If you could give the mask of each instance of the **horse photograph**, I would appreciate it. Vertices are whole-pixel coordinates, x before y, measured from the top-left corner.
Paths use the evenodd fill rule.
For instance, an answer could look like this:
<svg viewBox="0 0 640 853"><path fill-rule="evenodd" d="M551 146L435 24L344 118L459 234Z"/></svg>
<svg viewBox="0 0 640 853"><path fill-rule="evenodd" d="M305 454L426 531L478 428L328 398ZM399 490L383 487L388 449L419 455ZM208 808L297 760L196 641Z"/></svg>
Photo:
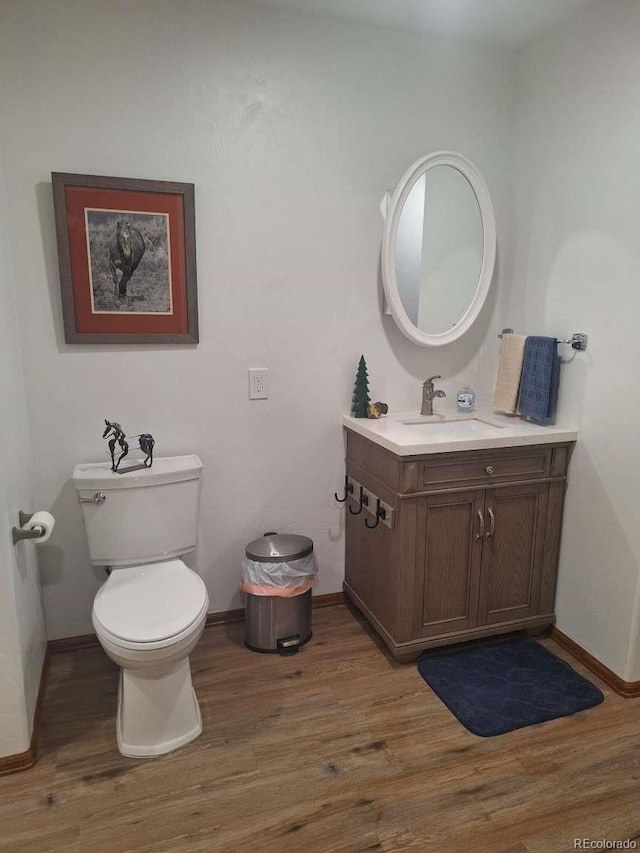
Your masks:
<svg viewBox="0 0 640 853"><path fill-rule="evenodd" d="M169 226L168 214L85 208L86 227L92 307L92 313L172 314Z"/></svg>

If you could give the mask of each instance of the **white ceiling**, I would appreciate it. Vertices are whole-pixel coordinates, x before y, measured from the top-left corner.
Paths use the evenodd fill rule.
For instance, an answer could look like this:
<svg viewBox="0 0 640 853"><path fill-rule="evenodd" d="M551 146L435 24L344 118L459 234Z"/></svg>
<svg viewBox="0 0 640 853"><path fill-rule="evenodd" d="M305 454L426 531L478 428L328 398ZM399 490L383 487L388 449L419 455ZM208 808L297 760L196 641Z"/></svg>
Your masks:
<svg viewBox="0 0 640 853"><path fill-rule="evenodd" d="M520 48L595 0L252 0L263 5L337 18L403 28L413 31L433 32L454 37L470 38L514 48Z"/></svg>

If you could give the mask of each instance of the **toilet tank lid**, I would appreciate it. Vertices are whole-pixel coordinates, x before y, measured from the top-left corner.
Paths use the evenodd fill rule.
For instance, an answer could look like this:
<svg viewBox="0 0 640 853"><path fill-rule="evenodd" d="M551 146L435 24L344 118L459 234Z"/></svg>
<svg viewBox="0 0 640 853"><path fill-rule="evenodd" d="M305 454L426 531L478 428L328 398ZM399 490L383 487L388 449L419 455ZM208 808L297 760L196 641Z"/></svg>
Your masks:
<svg viewBox="0 0 640 853"><path fill-rule="evenodd" d="M154 458L152 467L138 470L130 473L117 473L112 471L110 462L78 464L74 469L73 480L77 490L91 490L106 491L116 489L136 488L199 479L204 464L196 454L179 456ZM123 467L126 467L127 460L123 460Z"/></svg>

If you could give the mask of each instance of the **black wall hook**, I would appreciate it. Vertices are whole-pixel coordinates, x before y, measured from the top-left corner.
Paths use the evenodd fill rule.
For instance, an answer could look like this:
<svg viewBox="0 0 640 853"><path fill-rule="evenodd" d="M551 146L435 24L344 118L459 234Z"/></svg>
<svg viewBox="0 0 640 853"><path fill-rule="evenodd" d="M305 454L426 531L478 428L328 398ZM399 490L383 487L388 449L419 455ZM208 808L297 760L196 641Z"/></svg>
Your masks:
<svg viewBox="0 0 640 853"><path fill-rule="evenodd" d="M338 497L338 493L334 493L334 497L336 501L342 503L346 501L349 494L353 492L353 484L349 482L349 478L347 474L345 477L344 494L343 498Z"/></svg>
<svg viewBox="0 0 640 853"><path fill-rule="evenodd" d="M381 500L378 498L376 502L376 510L375 515L376 519L374 524L369 524L367 519L365 517L365 524L367 528L371 529L375 529L378 525L381 519L384 520L386 517L386 511L381 505Z"/></svg>
<svg viewBox="0 0 640 853"><path fill-rule="evenodd" d="M368 496L364 492L364 488L360 485L359 502L359 508L354 511L351 505L349 505L349 509L350 513L355 515L359 514L362 510L363 506L368 506Z"/></svg>

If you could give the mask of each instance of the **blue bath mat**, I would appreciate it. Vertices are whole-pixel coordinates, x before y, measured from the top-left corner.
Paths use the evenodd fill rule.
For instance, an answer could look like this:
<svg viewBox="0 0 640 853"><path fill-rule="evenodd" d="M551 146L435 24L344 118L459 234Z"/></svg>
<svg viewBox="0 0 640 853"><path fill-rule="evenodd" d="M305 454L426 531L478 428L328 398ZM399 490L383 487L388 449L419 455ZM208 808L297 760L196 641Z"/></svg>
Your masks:
<svg viewBox="0 0 640 853"><path fill-rule="evenodd" d="M489 737L572 714L599 704L604 698L600 690L540 644L532 640L521 638L452 650L423 657L418 664L420 674L447 707L468 730L481 737Z"/></svg>

